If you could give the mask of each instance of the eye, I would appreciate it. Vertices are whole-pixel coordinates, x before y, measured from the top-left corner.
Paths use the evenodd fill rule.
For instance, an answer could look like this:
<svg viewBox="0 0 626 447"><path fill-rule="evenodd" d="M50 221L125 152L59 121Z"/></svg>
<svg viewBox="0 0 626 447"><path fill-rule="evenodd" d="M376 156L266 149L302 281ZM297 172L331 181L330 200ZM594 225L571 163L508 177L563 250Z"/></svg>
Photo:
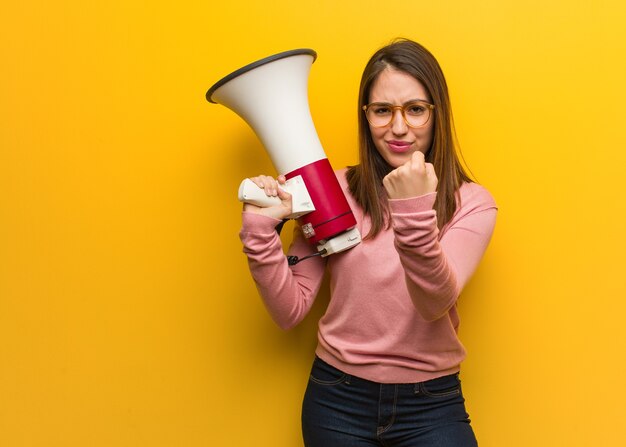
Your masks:
<svg viewBox="0 0 626 447"><path fill-rule="evenodd" d="M373 105L370 109L373 114L381 116L389 115L391 113L391 109L389 106L385 105Z"/></svg>
<svg viewBox="0 0 626 447"><path fill-rule="evenodd" d="M410 104L405 107L405 113L406 113L413 116L417 116L425 113L427 109L426 108L425 106L419 103L412 103L414 104Z"/></svg>

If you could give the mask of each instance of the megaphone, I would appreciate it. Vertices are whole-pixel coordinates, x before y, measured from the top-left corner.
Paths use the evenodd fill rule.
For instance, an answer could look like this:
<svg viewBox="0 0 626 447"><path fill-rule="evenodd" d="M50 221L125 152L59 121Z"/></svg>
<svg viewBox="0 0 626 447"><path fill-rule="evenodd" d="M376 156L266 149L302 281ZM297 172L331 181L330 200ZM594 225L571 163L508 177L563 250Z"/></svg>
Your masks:
<svg viewBox="0 0 626 447"><path fill-rule="evenodd" d="M292 194L294 213L288 217L296 218L304 236L311 244L317 245L318 253L325 256L349 249L361 241L355 218L323 149L313 123L308 103L307 85L310 69L317 56L316 52L310 49L297 49L276 54L254 62L239 69L219 80L206 92L206 99L210 102L224 105L244 119L260 139L277 171L287 178L285 189ZM246 178L239 187L239 200L262 206L270 206L281 202L276 198L268 198L263 191Z"/></svg>

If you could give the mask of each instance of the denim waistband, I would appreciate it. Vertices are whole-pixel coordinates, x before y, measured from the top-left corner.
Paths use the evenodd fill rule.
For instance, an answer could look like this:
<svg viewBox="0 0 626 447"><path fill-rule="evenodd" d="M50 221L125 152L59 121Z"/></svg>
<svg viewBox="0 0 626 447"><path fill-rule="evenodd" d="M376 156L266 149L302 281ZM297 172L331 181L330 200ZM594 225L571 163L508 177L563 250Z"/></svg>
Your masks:
<svg viewBox="0 0 626 447"><path fill-rule="evenodd" d="M381 385L396 385L400 388L417 389L420 385L431 386L435 386L447 384L452 380L459 381L459 374L458 372L451 374L445 375L424 381L420 382L400 383L382 383L373 381L349 374L329 364L317 356L316 355L313 365L313 369L317 364L317 366L333 370L343 375L346 383L356 384L360 384L367 387L368 385L378 387Z"/></svg>

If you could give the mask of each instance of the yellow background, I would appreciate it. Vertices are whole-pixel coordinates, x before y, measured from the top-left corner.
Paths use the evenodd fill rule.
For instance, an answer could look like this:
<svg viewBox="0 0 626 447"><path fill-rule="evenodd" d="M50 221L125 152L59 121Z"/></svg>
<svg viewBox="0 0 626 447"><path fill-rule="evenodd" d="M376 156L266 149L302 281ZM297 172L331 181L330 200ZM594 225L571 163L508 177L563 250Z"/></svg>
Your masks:
<svg viewBox="0 0 626 447"><path fill-rule="evenodd" d="M356 163L356 100L360 73L371 53L397 35L419 40L437 56L448 78L461 147L472 172L494 195L501 209L493 241L476 275L461 297L461 338L470 352L462 370L467 403L481 446L625 446L624 389L626 338L622 316L626 310L624 166L626 162L624 129L626 10L620 1L393 1L239 2L111 0L107 2L27 1L4 4L0 16L0 446L300 446L299 407L315 345L315 327L328 296L324 291L311 316L299 327L285 334L270 322L249 276L238 238L240 204L234 198L241 178L274 170L252 131L231 110L205 102L204 95L210 84L242 65L280 51L307 46L319 52L309 80L312 115L329 158L336 168Z"/></svg>

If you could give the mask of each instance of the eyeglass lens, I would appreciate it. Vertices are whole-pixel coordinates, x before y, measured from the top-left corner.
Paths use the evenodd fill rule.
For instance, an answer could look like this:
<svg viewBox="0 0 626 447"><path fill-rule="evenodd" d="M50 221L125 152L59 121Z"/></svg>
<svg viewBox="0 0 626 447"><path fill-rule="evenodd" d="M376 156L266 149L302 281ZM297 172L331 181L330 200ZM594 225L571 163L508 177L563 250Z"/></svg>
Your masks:
<svg viewBox="0 0 626 447"><path fill-rule="evenodd" d="M419 102L415 102L400 106L395 106L388 104L372 104L367 108L366 115L368 120L373 126L382 127L391 123L394 117L396 109L400 110L407 124L412 127L420 127L427 123L429 119L431 110L428 106Z"/></svg>

